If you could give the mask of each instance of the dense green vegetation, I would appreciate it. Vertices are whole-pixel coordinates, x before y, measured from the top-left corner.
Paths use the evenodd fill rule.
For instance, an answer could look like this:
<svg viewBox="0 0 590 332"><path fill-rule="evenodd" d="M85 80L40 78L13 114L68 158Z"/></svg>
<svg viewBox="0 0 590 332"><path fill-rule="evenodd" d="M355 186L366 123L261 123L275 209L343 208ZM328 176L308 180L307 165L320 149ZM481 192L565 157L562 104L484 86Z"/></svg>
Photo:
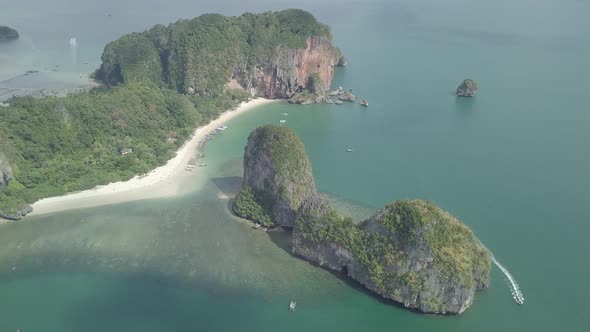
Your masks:
<svg viewBox="0 0 590 332"><path fill-rule="evenodd" d="M244 157L244 179L243 186L234 203L234 211L241 216L265 225L274 224L293 228L293 252L321 265L337 270L347 270L348 274L370 289L385 297L426 312L441 313L459 313L470 304L475 291L488 286L491 262L489 253L478 241L469 228L431 202L419 200L397 201L387 205L361 224L355 224L352 219L340 216L331 206L327 199L316 191L309 160L302 144L293 131L281 125L266 125L257 128L250 134Z"/></svg>
<svg viewBox="0 0 590 332"><path fill-rule="evenodd" d="M275 179L279 180L286 179L291 181L295 181L309 177L301 173L311 172L311 164L308 158L303 144L291 129L282 125L270 124L256 128L251 135L253 144L252 151L257 153L262 152L270 156L276 168Z"/></svg>
<svg viewBox="0 0 590 332"><path fill-rule="evenodd" d="M234 199L233 209L235 213L242 217L260 224L267 227L272 226L271 214L268 210L268 207L263 207L257 202L263 200L261 197L256 198L254 192L250 186L244 186Z"/></svg>
<svg viewBox="0 0 590 332"><path fill-rule="evenodd" d="M258 127L250 134L244 157L244 166L245 170L243 190L253 192L249 195L243 197L250 197L266 211L272 222L286 226L291 226L294 222L294 215L303 201L315 192L315 187L310 162L305 152L304 146L292 130L284 126L272 124ZM238 215L261 223L260 218L254 219L250 218L248 213L239 213L244 209L240 206L240 202L236 200L237 209L233 208ZM268 168L267 171L259 172L261 167Z"/></svg>
<svg viewBox="0 0 590 332"><path fill-rule="evenodd" d="M295 9L257 14L246 13L238 17L227 17L216 14L206 14L191 20L180 20L166 27L159 24L146 32L129 34L107 45L102 58L103 64L95 76L111 85L133 82L151 82L157 85L171 88L183 93L189 92L204 96L219 95L223 93L225 84L237 68L244 73L252 73L256 64L267 63L275 58L281 47L294 48L305 48L307 37L316 36L331 37L328 27L320 23L308 12Z"/></svg>
<svg viewBox="0 0 590 332"><path fill-rule="evenodd" d="M470 229L455 218L429 201L415 200L411 201L398 201L388 205L380 211L380 215L377 222L387 231L387 236L394 238L398 247L405 248L427 245L436 257L432 263L448 277L461 278L463 283L473 283L474 278L472 276L473 270L485 271L490 269L487 249L480 245ZM470 285L475 288L474 284Z"/></svg>
<svg viewBox="0 0 590 332"><path fill-rule="evenodd" d="M476 93L478 91L479 87L477 82L471 79L465 79L457 89L457 95L463 97L473 97Z"/></svg>
<svg viewBox="0 0 590 332"><path fill-rule="evenodd" d="M0 211L9 212L41 198L89 188L114 181L129 179L164 163L190 135L196 127L212 120L222 111L233 107L250 96L245 93L224 87L238 64L245 71L253 70L254 64L271 61L280 47L305 47L306 39L311 35L331 38L328 27L317 22L311 14L301 10L292 9L284 11L228 17L215 14L206 14L191 20L181 20L168 26L157 25L145 32L128 34L106 46L102 56L103 63L94 76L111 87L73 94L60 98L52 97L37 99L27 97L12 101L10 107L0 107L0 151L6 155L15 177L0 193ZM125 149L131 149L132 153L122 154ZM0 32L13 33L3 27Z"/></svg>
<svg viewBox="0 0 590 332"><path fill-rule="evenodd" d="M317 204L321 206L316 208L312 211L303 209L298 216L295 228L296 236L301 237L314 243L321 243L326 242L335 244L351 252L358 261L367 268L367 272L369 277L376 286L384 290L386 283L386 276L385 272L391 256L395 251L393 245L386 237L376 233L364 231L361 225L354 224L351 218L340 216L334 209L329 206L327 201L322 199Z"/></svg>
<svg viewBox="0 0 590 332"><path fill-rule="evenodd" d="M19 38L19 35L17 31L9 27L5 26L0 26L0 42L5 41L15 40Z"/></svg>
<svg viewBox="0 0 590 332"><path fill-rule="evenodd" d="M210 121L223 111L234 107L247 96L239 93L228 94L214 98L188 97L167 89L163 89L147 84L132 83L121 87L95 89L89 92L75 93L62 98L52 97L37 99L29 97L15 100L10 107L0 107L0 132L2 136L1 147L11 162L15 177L0 194L0 210L9 211L25 203L29 203L41 198L89 188L114 181L129 179L137 174L142 174L166 162L193 132L194 128ZM132 153L121 155L121 149L133 149Z"/></svg>
<svg viewBox="0 0 590 332"><path fill-rule="evenodd" d="M479 272L485 279L489 275L490 265L489 254L476 240L469 228L430 202L418 200L412 201L397 201L388 205L371 218L358 225L353 223L351 219L340 217L325 201L319 204L324 207L313 209L313 214L304 209L298 217L295 229L296 235L314 243L330 242L351 252L354 256L366 269L367 276L381 292L393 294L400 291L397 287L391 288L391 280L396 280L407 288L413 298L423 289L423 277L408 267L408 253L424 250L431 251L434 256L431 269L442 272L443 279L453 279L470 288L476 289L474 273ZM437 311L443 303L436 303L436 296L430 304L430 311Z"/></svg>

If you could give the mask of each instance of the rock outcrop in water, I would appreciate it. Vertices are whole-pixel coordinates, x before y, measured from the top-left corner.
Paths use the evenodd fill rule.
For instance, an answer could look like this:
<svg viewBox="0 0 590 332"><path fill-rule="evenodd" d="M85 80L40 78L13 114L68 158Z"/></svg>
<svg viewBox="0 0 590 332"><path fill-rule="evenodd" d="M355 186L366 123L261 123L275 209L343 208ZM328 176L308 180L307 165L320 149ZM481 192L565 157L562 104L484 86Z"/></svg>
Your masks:
<svg viewBox="0 0 590 332"><path fill-rule="evenodd" d="M292 227L293 253L326 268L344 273L375 293L413 309L428 313L449 314L462 313L472 302L476 291L489 285L491 261L489 253L477 240L467 226L430 202L418 200L394 202L386 206L366 221L356 225L351 219L340 216L323 196L317 192L312 175L311 166L302 144L290 129L275 125L267 125L254 130L249 138L244 157L244 179L241 192L236 196L233 209L239 216L267 225L278 225Z"/></svg>
<svg viewBox="0 0 590 332"><path fill-rule="evenodd" d="M247 14L237 17L225 17L221 15L206 14L189 21L182 20L166 27L159 25L145 32L126 35L106 46L102 58L103 63L95 77L111 85L134 81L150 81L173 88L183 93L206 96L218 94L229 88L240 89L265 98L288 98L307 89L321 93L329 88L333 75L334 48L328 27L320 23L309 13L301 10L291 9L275 13Z"/></svg>
<svg viewBox="0 0 590 332"><path fill-rule="evenodd" d="M478 90L478 83L473 80L469 79L465 79L459 87L458 87L456 92L457 96L466 97L471 97L475 96L475 95Z"/></svg>
<svg viewBox="0 0 590 332"><path fill-rule="evenodd" d="M358 225L353 224L351 220L339 217L324 201L317 200L304 205L293 232L293 252L311 261L336 271L341 271L375 293L413 309L428 313L447 314L462 313L473 302L475 291L488 286L491 264L490 255L479 243L466 226L430 202L417 200L411 201L397 201L386 206L369 219Z"/></svg>
<svg viewBox="0 0 590 332"><path fill-rule="evenodd" d="M254 71L251 75L243 71L244 65L240 65L240 69L235 71L232 78L239 82L241 86L257 95L272 99L277 98L289 98L297 92L307 88L312 94L322 94L329 88L334 74L331 62L333 52L331 40L324 37L313 36L308 38L306 47L302 49L288 48L280 48L277 55L272 61L256 64Z"/></svg>
<svg viewBox="0 0 590 332"><path fill-rule="evenodd" d="M20 37L17 31L9 27L5 26L0 26L0 42L5 42L9 41L16 40Z"/></svg>
<svg viewBox="0 0 590 332"><path fill-rule="evenodd" d="M256 129L250 134L244 155L244 177L241 190L235 198L233 209L236 214L267 226L276 225L287 227L292 227L295 222L297 212L304 201L314 194L316 190L311 168L311 164L305 152L303 145L294 133L286 127L278 125L266 125Z"/></svg>

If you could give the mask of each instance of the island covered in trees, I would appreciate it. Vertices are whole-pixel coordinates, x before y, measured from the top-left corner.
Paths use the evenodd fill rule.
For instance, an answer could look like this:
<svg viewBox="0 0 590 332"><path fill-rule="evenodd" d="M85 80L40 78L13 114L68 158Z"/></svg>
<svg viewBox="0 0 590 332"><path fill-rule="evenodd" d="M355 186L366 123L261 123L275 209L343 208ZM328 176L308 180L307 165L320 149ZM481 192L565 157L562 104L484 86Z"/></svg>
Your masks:
<svg viewBox="0 0 590 332"><path fill-rule="evenodd" d="M351 218L340 216L322 195L317 192L312 173L311 165L302 143L290 129L277 125L267 125L255 129L249 136L244 155L244 177L241 190L234 199L233 210L237 215L268 227L280 226L292 229L292 249L293 253L316 264L345 274L380 296L421 312L443 314L456 314L465 311L473 301L475 292L490 285L491 255L479 242L468 227L431 202L419 200L404 200L390 203L363 222L355 224Z"/></svg>

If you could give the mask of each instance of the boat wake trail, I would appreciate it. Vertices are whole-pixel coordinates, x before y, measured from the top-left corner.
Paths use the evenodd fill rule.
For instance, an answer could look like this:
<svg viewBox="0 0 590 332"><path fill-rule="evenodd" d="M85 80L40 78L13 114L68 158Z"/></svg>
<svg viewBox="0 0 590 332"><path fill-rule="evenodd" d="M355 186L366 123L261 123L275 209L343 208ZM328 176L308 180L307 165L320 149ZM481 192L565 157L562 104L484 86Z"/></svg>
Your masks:
<svg viewBox="0 0 590 332"><path fill-rule="evenodd" d="M511 287L511 292L514 299L518 304L523 304L525 299L523 294L519 287L519 286L513 277L510 273L503 265L498 262L496 258L492 255L491 254L491 258L493 262L502 272L505 276L509 282Z"/></svg>

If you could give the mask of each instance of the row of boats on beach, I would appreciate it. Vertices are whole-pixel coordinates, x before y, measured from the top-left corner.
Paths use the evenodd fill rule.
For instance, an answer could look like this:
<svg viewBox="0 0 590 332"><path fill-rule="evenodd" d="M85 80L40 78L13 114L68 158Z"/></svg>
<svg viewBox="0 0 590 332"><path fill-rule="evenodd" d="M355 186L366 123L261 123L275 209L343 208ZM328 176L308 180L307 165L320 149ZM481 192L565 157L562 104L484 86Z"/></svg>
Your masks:
<svg viewBox="0 0 590 332"><path fill-rule="evenodd" d="M191 172L197 167L206 167L207 163L201 161L205 158L204 150L206 143L218 134L224 131L228 128L226 125L222 125L214 130L213 132L207 134L204 139L198 142L197 147L197 154L189 160L185 168L186 171Z"/></svg>

